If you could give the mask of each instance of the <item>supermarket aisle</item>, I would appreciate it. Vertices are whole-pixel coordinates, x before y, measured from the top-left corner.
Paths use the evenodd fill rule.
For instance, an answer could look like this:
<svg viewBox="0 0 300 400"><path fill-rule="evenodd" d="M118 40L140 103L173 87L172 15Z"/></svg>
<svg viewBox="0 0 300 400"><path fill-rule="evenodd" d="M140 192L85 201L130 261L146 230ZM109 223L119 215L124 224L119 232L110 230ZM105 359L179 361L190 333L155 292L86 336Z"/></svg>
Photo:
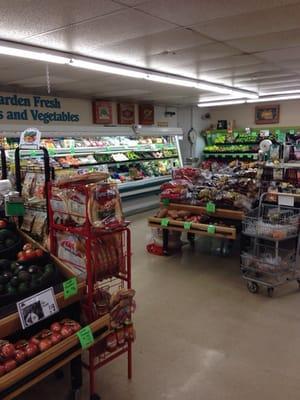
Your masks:
<svg viewBox="0 0 300 400"><path fill-rule="evenodd" d="M300 346L300 318L292 311L298 308L300 292L290 292L291 287L284 289L280 296L270 299L262 295L250 295L239 275L239 258L219 258L201 254L186 247L182 255L166 258L148 255L144 249L149 232L144 215L133 218L133 282L137 292L137 311L135 317L137 340L134 347L134 378L132 382L127 382L125 358L121 358L99 371L98 376L98 390L104 400L193 400L197 399L214 400L242 400L265 399L280 400L284 399L297 400L300 387L297 369L300 362L300 353L294 350ZM51 399L64 400L67 386L51 377L18 399L24 400ZM85 385L82 391L81 400L88 399Z"/></svg>

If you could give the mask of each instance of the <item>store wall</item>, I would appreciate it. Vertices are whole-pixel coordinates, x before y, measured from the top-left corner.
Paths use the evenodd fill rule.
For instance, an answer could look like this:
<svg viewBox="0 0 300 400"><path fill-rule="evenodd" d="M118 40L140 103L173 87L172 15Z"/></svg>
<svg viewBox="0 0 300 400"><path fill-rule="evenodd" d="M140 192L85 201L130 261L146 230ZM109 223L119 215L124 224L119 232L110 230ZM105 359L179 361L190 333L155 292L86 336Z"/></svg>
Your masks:
<svg viewBox="0 0 300 400"><path fill-rule="evenodd" d="M91 100L32 95L16 93L6 93L0 92L0 124L12 124L33 126L66 125L72 126L85 125L93 125L92 108L92 102ZM165 116L166 106L155 106L155 124L159 124L171 127L177 127L177 112L176 108L167 108L168 111L174 111L174 116ZM117 124L117 103L113 101L113 124ZM135 106L135 123L138 124L138 105Z"/></svg>
<svg viewBox="0 0 300 400"><path fill-rule="evenodd" d="M262 105L265 103L258 103L256 104L245 104L211 108L207 111L211 114L211 123L216 125L218 120L235 120L237 128L252 127L259 126L257 127L262 127L265 125L255 125L255 105ZM280 115L279 124L274 124L274 127L278 126L287 126L300 125L300 118L299 114L300 108L300 100L288 100L290 101L276 102L272 102L272 104L280 104ZM270 127L270 124L266 125Z"/></svg>

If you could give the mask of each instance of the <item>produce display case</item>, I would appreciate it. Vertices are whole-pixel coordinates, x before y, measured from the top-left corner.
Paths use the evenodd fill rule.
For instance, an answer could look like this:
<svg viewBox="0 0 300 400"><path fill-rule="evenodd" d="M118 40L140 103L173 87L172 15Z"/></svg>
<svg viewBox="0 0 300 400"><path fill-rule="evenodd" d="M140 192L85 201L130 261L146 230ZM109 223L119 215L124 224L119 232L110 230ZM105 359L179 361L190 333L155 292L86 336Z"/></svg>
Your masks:
<svg viewBox="0 0 300 400"><path fill-rule="evenodd" d="M179 141L183 134L181 129L177 128L117 127L55 127L49 128L41 127L42 135L41 145L47 149L50 157L50 165L52 169L51 177L58 180L63 176L76 172L81 173L88 171L108 171L110 175L110 181L118 183L126 215L141 210L155 207L158 203L159 186L163 182L170 180L172 168L182 166L182 162ZM9 160L13 162L15 148L18 142L19 132L13 131L13 127L2 127L2 142ZM43 167L42 153L37 151L27 153L23 160L21 167L31 173L40 173Z"/></svg>
<svg viewBox="0 0 300 400"><path fill-rule="evenodd" d="M9 400L14 398L50 374L58 370L63 366L70 363L71 369L72 382L71 397L75 399L75 394L79 389L81 385L81 357L82 349L79 343L78 337L74 333L45 351L28 360L0 377L0 397L4 400ZM27 339L42 329L50 326L52 322L62 319L64 317L73 318L77 322L80 314L80 303L86 292L86 285L85 281L78 279L70 268L59 260L53 255L49 254L51 261L59 271L61 278L60 282L53 286L55 298L60 312L22 331L20 319L15 302L0 307L0 340L6 339L15 342L21 339ZM110 326L110 317L108 313L97 320L90 324L96 342L101 339ZM64 293L63 282L72 278L77 279L77 290L74 295L66 298ZM41 246L30 237L21 231L17 232L25 243L30 244L36 248L46 252ZM28 292L25 297L29 295Z"/></svg>

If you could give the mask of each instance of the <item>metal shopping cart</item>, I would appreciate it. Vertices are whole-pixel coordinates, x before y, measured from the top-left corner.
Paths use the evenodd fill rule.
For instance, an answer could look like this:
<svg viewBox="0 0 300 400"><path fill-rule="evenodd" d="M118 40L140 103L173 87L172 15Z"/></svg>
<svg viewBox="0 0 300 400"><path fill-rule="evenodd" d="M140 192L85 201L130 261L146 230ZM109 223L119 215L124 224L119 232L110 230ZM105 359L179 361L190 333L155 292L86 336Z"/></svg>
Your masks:
<svg viewBox="0 0 300 400"><path fill-rule="evenodd" d="M300 237L299 233L300 221L300 208L295 207L295 201L299 195L283 193L278 193L277 198L277 204L271 204L266 202L266 196L270 193L265 193L261 195L259 206L246 216L242 224L242 229L243 237L247 239L242 241L241 264L241 270L242 276L247 282L247 288L252 293L258 293L260 285L266 287L269 296L272 296L275 288L289 281L297 281L300 288Z"/></svg>

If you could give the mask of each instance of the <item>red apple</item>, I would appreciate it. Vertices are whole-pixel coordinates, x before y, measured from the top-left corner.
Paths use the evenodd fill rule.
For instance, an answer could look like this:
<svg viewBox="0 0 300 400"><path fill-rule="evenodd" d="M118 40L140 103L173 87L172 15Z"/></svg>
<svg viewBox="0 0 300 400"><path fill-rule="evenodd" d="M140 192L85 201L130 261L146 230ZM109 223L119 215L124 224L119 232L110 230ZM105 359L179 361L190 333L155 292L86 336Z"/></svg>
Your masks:
<svg viewBox="0 0 300 400"><path fill-rule="evenodd" d="M18 349L17 351L16 349L15 356L15 361L19 364L21 364L25 362L27 358L25 350Z"/></svg>
<svg viewBox="0 0 300 400"><path fill-rule="evenodd" d="M7 373L16 368L17 366L17 364L15 360L11 359L10 359L4 362L4 364L5 369L6 373Z"/></svg>
<svg viewBox="0 0 300 400"><path fill-rule="evenodd" d="M6 228L7 224L8 223L4 220L0 220L0 229L2 229Z"/></svg>
<svg viewBox="0 0 300 400"><path fill-rule="evenodd" d="M28 341L24 340L19 340L19 341L14 344L16 345L14 345L16 350L23 349L25 349L28 344Z"/></svg>
<svg viewBox="0 0 300 400"><path fill-rule="evenodd" d="M40 340L37 335L33 336L29 341L29 343L31 343L37 346L39 345L40 341Z"/></svg>

